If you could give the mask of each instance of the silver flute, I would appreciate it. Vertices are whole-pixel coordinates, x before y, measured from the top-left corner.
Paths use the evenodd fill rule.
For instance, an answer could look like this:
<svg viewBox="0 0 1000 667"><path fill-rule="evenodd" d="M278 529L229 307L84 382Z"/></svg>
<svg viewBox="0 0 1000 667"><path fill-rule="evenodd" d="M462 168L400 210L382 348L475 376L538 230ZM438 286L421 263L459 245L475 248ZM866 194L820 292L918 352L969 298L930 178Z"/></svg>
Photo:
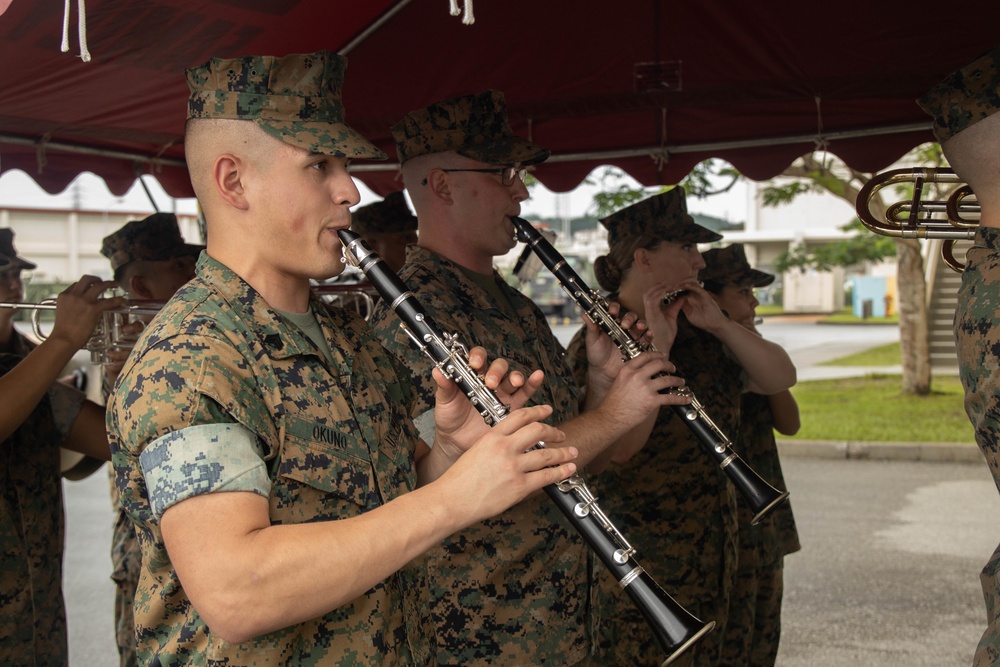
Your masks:
<svg viewBox="0 0 1000 667"><path fill-rule="evenodd" d="M668 665L714 627L714 621L705 623L693 616L666 593L634 559L635 551L597 504L597 500L581 477L573 475L563 481L546 486L544 490L608 568L648 622L667 656L662 665ZM507 416L509 410L468 364L467 349L457 341L457 334L441 334L416 298L399 278L357 233L340 229L339 235L345 247L344 260L363 271L384 300L399 317L404 329L416 346L430 358L443 374L454 381L467 396L488 425L493 426ZM545 447L540 441L533 448Z"/></svg>

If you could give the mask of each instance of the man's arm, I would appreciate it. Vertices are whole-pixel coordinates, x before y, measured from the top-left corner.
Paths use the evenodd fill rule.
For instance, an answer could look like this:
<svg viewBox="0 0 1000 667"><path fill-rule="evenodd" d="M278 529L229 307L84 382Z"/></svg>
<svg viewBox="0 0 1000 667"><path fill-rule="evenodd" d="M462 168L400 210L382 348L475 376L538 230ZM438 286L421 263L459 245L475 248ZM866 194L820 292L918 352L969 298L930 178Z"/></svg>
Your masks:
<svg viewBox="0 0 1000 667"><path fill-rule="evenodd" d="M160 522L164 543L188 597L215 634L230 642L239 642L322 615L353 600L453 532L498 513L545 486L570 476L575 470L572 447L524 451L539 440L562 441L562 433L537 421L550 413L544 405L516 410L477 442L436 481L394 499L380 507L353 518L293 525L270 525L268 498L249 492L219 492L190 497L166 509Z"/></svg>
<svg viewBox="0 0 1000 667"><path fill-rule="evenodd" d="M111 456L108 441L105 418L105 411L104 407L86 399L81 406L79 413L74 421L67 438L62 444L64 448L81 453L102 461L111 461Z"/></svg>
<svg viewBox="0 0 1000 667"><path fill-rule="evenodd" d="M80 350L89 338L104 311L122 304L122 299L98 300L100 293L115 283L101 281L94 276L85 276L57 296L56 318L51 335L0 379L0 402L4 407L0 414L0 440L5 440L27 419L76 352ZM107 460L108 453L99 458Z"/></svg>

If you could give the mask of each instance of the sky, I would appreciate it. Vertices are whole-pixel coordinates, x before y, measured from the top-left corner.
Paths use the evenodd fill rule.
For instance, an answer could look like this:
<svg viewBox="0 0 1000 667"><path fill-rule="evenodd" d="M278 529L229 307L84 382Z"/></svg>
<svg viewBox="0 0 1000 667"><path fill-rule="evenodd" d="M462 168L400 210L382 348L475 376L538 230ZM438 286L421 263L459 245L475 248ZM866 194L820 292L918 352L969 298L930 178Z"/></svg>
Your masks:
<svg viewBox="0 0 1000 667"><path fill-rule="evenodd" d="M142 186L137 182L125 196L117 197L110 193L100 178L90 173L81 174L64 192L52 196L36 185L31 177L18 169L0 173L0 207L72 209L77 198L81 210L136 213L155 212ZM531 198L522 204L522 216L531 217L575 218L593 213L593 196L600 189L595 185L582 185L570 193L553 193L539 183L531 188ZM735 222L745 221L750 207L748 184L740 183L728 193L703 199L688 198L689 211L707 214ZM151 192L160 211L196 214L197 208L195 199L173 199L164 192L154 178L147 176L144 180ZM362 206L381 199L358 182ZM629 178L625 178L631 187L638 187L638 183Z"/></svg>

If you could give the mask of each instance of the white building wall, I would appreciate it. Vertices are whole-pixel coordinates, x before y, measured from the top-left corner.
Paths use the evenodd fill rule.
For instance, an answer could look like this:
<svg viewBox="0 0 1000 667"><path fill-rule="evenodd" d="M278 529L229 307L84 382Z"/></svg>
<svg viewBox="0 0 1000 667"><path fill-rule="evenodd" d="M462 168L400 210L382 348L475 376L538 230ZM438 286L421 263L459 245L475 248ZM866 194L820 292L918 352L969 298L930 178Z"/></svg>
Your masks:
<svg viewBox="0 0 1000 667"><path fill-rule="evenodd" d="M0 227L8 227L14 230L14 242L19 255L39 265L32 273L32 282L73 282L86 273L106 279L111 279L112 273L107 258L100 254L102 239L128 222L146 217L151 212L116 212L74 211L43 209L8 209L0 209ZM180 214L178 218L182 236L190 243L202 243L196 216Z"/></svg>

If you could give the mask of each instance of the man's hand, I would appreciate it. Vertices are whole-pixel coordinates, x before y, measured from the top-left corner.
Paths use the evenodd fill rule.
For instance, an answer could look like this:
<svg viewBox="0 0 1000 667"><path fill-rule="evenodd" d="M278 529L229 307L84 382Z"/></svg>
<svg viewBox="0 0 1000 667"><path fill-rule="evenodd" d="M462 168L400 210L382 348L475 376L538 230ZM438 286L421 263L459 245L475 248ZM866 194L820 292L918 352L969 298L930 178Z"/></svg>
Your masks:
<svg viewBox="0 0 1000 667"><path fill-rule="evenodd" d="M100 294L117 284L111 281L103 281L94 276L85 275L57 296L56 303L56 316L52 331L47 338L66 341L76 349L82 348L90 338L104 312L124 305L124 299L120 297L101 299Z"/></svg>
<svg viewBox="0 0 1000 667"><path fill-rule="evenodd" d="M600 327L584 314L585 334L585 342L588 364L588 375L587 382L589 399L601 400L614 382L623 367L624 360L618 347ZM652 343L651 333L646 322L639 318L638 314L628 311L619 321L620 327L641 345ZM608 313L616 320L621 310L620 303L612 301L608 305Z"/></svg>
<svg viewBox="0 0 1000 667"><path fill-rule="evenodd" d="M564 442L565 433L538 421L551 415L551 407L542 405L513 411L481 438L443 474L439 482L447 485L450 494L456 494L451 504L476 521L496 515L547 485L563 480L575 473L578 466L572 462L579 454L575 447L550 447L531 449L540 441L552 445Z"/></svg>
<svg viewBox="0 0 1000 667"><path fill-rule="evenodd" d="M438 384L435 407L435 428L434 449L437 456L443 456L445 461L452 463L490 430L482 415L452 380L446 378L436 367L432 375ZM509 363L502 358L493 361L482 375L483 381L487 388L494 391L499 402L513 410L524 406L544 380L544 373L538 369L528 377L517 371L509 371ZM469 367L480 373L486 366L487 358L486 350L481 347L473 347L468 356Z"/></svg>

